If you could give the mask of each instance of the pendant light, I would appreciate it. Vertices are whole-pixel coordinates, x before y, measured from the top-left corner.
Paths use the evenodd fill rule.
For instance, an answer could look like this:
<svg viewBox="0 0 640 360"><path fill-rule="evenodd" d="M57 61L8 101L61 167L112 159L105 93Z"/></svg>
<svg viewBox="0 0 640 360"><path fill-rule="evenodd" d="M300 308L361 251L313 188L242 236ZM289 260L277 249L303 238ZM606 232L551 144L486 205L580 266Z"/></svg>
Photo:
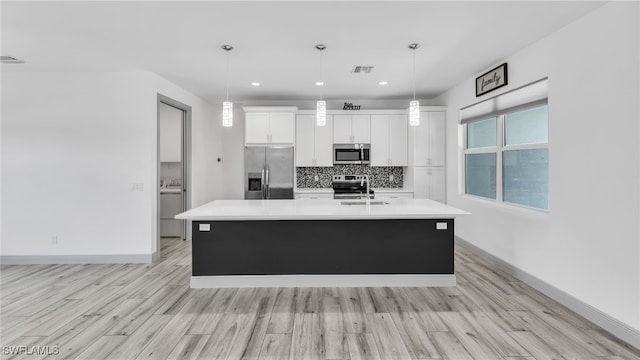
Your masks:
<svg viewBox="0 0 640 360"><path fill-rule="evenodd" d="M229 101L229 52L234 48L229 45L224 45L220 47L226 51L226 101L223 102L222 123L223 127L233 127L233 103Z"/></svg>
<svg viewBox="0 0 640 360"><path fill-rule="evenodd" d="M413 52L413 101L410 101L409 108L409 126L419 126L420 122L420 108L419 101L416 100L415 95L415 51L420 45L417 43L413 43L408 46Z"/></svg>
<svg viewBox="0 0 640 360"><path fill-rule="evenodd" d="M321 88L320 98L317 102L316 125L319 126L326 126L326 103L323 99L322 92ZM316 82L316 86L324 86L323 71L323 64L322 51L326 49L326 45L319 44L314 47L320 51L320 78L321 76L320 82Z"/></svg>

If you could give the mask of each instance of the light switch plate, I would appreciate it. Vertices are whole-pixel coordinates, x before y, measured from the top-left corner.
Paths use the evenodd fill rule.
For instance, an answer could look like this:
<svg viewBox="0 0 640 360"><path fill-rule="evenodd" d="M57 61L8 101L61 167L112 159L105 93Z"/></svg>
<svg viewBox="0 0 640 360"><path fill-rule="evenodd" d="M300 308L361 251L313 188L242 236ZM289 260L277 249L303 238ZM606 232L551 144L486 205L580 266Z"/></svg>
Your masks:
<svg viewBox="0 0 640 360"><path fill-rule="evenodd" d="M447 230L447 223L445 222L437 222L436 225L436 229L439 230Z"/></svg>
<svg viewBox="0 0 640 360"><path fill-rule="evenodd" d="M208 232L209 230L210 232L210 224L199 224L199 231L203 232L204 231Z"/></svg>

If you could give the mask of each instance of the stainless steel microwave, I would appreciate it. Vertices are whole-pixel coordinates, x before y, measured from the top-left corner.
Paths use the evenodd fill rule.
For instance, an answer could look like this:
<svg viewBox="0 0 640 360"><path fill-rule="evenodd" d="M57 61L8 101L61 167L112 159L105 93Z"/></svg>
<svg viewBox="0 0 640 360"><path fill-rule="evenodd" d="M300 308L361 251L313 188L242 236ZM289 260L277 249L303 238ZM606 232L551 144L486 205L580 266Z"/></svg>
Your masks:
<svg viewBox="0 0 640 360"><path fill-rule="evenodd" d="M333 165L342 164L359 164L366 165L370 164L370 144L334 144Z"/></svg>

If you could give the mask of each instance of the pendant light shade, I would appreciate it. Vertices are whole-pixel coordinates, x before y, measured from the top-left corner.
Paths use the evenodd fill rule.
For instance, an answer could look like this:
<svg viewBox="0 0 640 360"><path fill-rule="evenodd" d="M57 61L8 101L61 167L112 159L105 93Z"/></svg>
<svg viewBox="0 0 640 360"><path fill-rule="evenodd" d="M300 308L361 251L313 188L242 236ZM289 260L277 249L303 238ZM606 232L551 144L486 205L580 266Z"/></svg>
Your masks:
<svg viewBox="0 0 640 360"><path fill-rule="evenodd" d="M415 50L419 47L419 43L413 43L408 46L413 52L413 99L409 105L409 126L419 126L420 122L420 106L419 102L415 98Z"/></svg>
<svg viewBox="0 0 640 360"><path fill-rule="evenodd" d="M234 48L229 45L223 45L221 48L227 52L226 59L226 101L223 102L222 123L223 127L233 127L233 103L229 101L229 62L228 60L229 56L229 52Z"/></svg>
<svg viewBox="0 0 640 360"><path fill-rule="evenodd" d="M232 127L233 125L233 106L232 102L226 101L223 104L222 121L222 125L225 127Z"/></svg>
<svg viewBox="0 0 640 360"><path fill-rule="evenodd" d="M410 101L409 110L409 125L412 126L419 126L420 122L420 106L419 101L413 100L415 101Z"/></svg>
<svg viewBox="0 0 640 360"><path fill-rule="evenodd" d="M317 103L316 124L318 126L325 126L326 124L326 102L323 100L318 100Z"/></svg>
<svg viewBox="0 0 640 360"><path fill-rule="evenodd" d="M320 82L316 82L316 85L321 86L320 100L317 101L316 124L316 126L326 126L326 103L322 97L322 86L324 85L323 72L322 51L326 49L326 45L319 44L314 47L320 51L320 75L321 77Z"/></svg>

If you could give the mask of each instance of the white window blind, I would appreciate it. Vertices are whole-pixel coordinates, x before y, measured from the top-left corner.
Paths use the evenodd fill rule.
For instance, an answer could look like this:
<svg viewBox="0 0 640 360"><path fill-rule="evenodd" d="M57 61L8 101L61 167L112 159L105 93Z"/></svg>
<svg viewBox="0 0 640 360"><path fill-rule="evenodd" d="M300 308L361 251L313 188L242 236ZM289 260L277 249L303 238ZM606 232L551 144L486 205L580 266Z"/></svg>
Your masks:
<svg viewBox="0 0 640 360"><path fill-rule="evenodd" d="M527 107L546 104L548 95L548 79L544 78L535 82L531 83L472 105L460 109L460 124L464 124L471 121L494 116Z"/></svg>

